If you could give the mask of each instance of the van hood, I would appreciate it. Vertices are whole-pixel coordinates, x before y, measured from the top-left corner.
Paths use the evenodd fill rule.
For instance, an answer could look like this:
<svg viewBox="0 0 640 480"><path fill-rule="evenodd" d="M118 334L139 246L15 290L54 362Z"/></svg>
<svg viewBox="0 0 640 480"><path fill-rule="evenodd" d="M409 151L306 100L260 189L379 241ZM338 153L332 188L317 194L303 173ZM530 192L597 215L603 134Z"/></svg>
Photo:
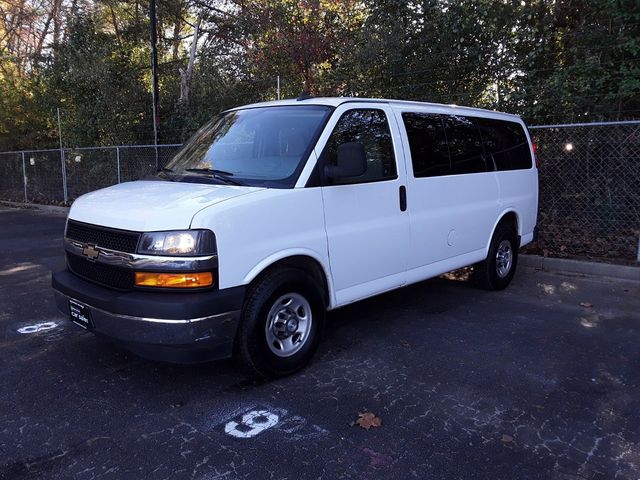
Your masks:
<svg viewBox="0 0 640 480"><path fill-rule="evenodd" d="M139 231L153 231L183 229L188 229L195 214L202 209L232 198L263 190L263 188L257 187L187 183L163 181L134 181L113 186L83 195L74 201L69 213L69 218L77 221L120 229Z"/></svg>

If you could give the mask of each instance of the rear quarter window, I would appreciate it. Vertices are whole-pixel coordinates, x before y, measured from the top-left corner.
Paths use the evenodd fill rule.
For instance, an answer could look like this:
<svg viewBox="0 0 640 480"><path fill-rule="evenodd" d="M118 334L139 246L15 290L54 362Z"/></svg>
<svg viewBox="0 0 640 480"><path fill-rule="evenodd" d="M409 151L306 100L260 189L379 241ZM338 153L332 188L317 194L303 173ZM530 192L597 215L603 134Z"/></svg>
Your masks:
<svg viewBox="0 0 640 480"><path fill-rule="evenodd" d="M522 125L515 122L484 118L477 118L476 120L481 132L486 156L494 163L496 170L501 171L524 169L528 169L532 167L532 163L531 154L527 138Z"/></svg>

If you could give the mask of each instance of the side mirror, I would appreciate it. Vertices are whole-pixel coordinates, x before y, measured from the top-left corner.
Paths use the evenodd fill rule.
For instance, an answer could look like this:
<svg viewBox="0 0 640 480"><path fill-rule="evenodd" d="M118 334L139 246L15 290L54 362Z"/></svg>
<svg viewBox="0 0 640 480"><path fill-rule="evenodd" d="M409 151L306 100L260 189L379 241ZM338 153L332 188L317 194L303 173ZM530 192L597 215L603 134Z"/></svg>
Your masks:
<svg viewBox="0 0 640 480"><path fill-rule="evenodd" d="M366 154L363 143L357 142L350 142L339 145L337 151L337 165L325 165L324 170L326 177L334 179L356 177L365 173L367 168Z"/></svg>

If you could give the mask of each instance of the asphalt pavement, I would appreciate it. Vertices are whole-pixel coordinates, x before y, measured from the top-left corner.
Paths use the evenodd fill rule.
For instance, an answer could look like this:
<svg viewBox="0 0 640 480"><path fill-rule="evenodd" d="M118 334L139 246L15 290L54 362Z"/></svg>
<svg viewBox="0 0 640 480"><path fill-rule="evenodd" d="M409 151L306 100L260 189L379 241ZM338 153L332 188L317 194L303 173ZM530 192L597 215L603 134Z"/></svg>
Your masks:
<svg viewBox="0 0 640 480"><path fill-rule="evenodd" d="M522 267L507 291L484 292L458 276L434 279L331 312L320 350L310 366L295 376L260 384L249 383L231 360L193 366L177 366L142 360L78 328L55 309L50 283L50 271L64 267L61 242L65 217L48 212L0 207L0 479L143 479L147 478L240 479L636 479L640 478L640 284L621 280L555 274ZM372 412L383 424L367 430L352 424L364 412Z"/></svg>

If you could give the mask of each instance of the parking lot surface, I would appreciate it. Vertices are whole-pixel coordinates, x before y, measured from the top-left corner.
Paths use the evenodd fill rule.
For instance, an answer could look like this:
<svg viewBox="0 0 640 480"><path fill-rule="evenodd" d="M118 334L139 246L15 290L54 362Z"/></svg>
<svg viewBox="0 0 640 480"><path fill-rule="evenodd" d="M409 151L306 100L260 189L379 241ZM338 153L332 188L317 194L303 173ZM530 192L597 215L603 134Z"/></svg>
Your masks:
<svg viewBox="0 0 640 480"><path fill-rule="evenodd" d="M640 475L640 287L637 283L545 273L521 268L509 289L499 293L477 290L467 280L436 278L329 313L324 339L312 365L295 376L262 384L249 383L231 360L193 366L168 365L140 359L78 328L55 309L50 284L50 270L64 268L61 241L65 217L40 211L0 208L0 479L60 478L89 479L99 478L290 479L455 479L459 478L532 479L638 479ZM367 430L351 424L363 412L373 412L383 423Z"/></svg>

